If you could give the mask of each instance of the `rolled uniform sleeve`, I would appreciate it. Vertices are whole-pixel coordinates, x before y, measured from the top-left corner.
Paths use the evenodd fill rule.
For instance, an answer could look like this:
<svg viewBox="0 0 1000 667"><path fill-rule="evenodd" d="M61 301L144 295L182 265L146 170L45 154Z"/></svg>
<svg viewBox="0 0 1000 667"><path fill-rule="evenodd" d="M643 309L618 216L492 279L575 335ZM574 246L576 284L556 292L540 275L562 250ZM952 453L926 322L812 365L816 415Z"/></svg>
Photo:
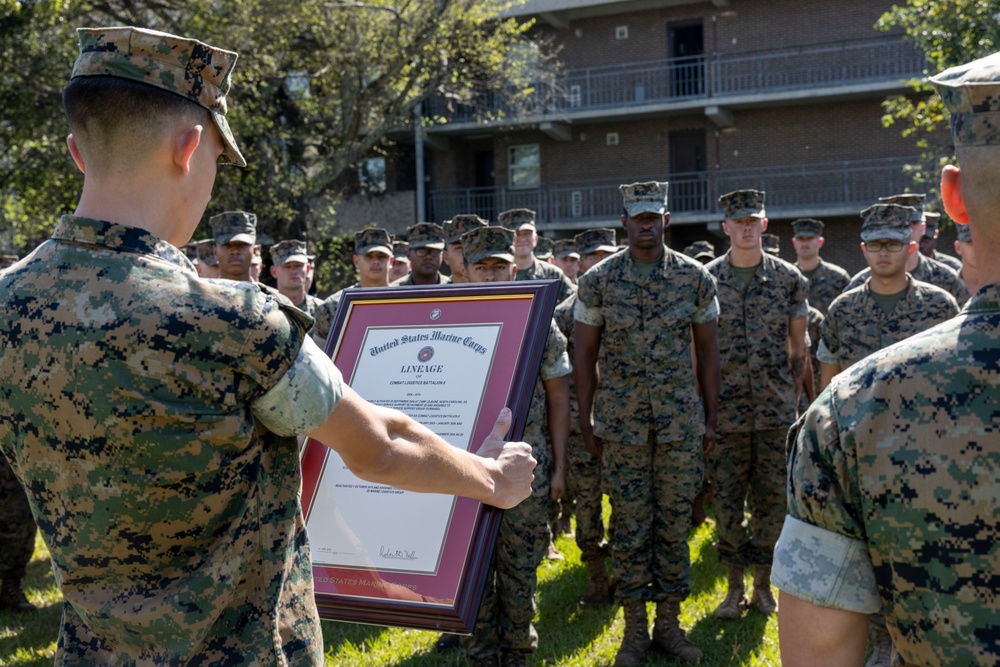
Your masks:
<svg viewBox="0 0 1000 667"><path fill-rule="evenodd" d="M550 321L549 332L539 371L539 378L544 381L572 374L572 367L567 350L567 339L558 328L554 321Z"/></svg>
<svg viewBox="0 0 1000 667"><path fill-rule="evenodd" d="M834 410L835 393L828 387L789 433L788 494L788 516L774 552L772 580L778 588L815 605L871 614L881 607L872 564L867 547L865 528L860 518L856 487L848 474L855 466L840 437Z"/></svg>
<svg viewBox="0 0 1000 667"><path fill-rule="evenodd" d="M719 318L720 309L717 297L713 294L711 300L699 308L692 316L692 322L696 324L703 324Z"/></svg>
<svg viewBox="0 0 1000 667"><path fill-rule="evenodd" d="M574 307L574 320L589 325L597 327L604 327L605 319L599 307L590 307L586 305L578 298Z"/></svg>
<svg viewBox="0 0 1000 667"><path fill-rule="evenodd" d="M311 338L306 337L293 364L275 386L253 402L252 406L254 414L269 431L281 436L290 436L308 433L323 423L338 404L343 395L342 376L330 358L323 353Z"/></svg>

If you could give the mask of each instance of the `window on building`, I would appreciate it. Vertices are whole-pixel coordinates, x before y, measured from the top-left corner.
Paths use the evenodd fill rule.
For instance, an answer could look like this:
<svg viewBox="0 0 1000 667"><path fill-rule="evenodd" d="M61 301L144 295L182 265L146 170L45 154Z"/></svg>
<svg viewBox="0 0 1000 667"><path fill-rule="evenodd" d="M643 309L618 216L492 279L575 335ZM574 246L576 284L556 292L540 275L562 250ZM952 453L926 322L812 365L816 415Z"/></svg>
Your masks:
<svg viewBox="0 0 1000 667"><path fill-rule="evenodd" d="M509 151L509 187L518 188L540 187L540 150L538 144L510 146Z"/></svg>
<svg viewBox="0 0 1000 667"><path fill-rule="evenodd" d="M381 194L385 193L387 189L386 168L386 162L384 157L374 157L362 161L358 166L358 177L361 191L366 194L373 195Z"/></svg>

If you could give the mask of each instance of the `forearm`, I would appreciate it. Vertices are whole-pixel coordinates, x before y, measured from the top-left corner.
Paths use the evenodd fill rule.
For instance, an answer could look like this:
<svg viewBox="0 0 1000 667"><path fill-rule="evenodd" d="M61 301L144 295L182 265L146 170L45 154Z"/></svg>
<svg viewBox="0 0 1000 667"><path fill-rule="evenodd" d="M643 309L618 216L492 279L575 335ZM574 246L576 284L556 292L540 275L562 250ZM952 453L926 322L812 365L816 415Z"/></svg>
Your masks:
<svg viewBox="0 0 1000 667"><path fill-rule="evenodd" d="M778 619L781 662L784 667L811 667L818 664L827 667L855 667L862 664L867 645L869 616L865 614L818 606L783 591L780 595Z"/></svg>
<svg viewBox="0 0 1000 667"><path fill-rule="evenodd" d="M569 376L562 376L545 382L547 406L547 417L549 433L552 441L553 466L554 470L565 471L567 458L566 452L570 429Z"/></svg>
<svg viewBox="0 0 1000 667"><path fill-rule="evenodd" d="M842 368L838 365L829 364L821 361L820 364L820 370L821 374L820 387L821 391L827 387L835 376L841 372Z"/></svg>
<svg viewBox="0 0 1000 667"><path fill-rule="evenodd" d="M693 328L693 337L696 361L695 367L697 382L703 406L706 427L714 431L717 425L718 401L721 381L719 353L717 331L717 319L705 324L697 325Z"/></svg>

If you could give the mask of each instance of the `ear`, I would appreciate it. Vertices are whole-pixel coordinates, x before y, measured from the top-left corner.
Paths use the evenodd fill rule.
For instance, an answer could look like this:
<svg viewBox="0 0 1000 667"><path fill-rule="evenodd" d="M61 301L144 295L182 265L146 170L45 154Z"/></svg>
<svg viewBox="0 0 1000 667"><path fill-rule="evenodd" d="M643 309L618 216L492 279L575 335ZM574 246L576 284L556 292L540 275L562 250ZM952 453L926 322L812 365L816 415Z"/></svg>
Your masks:
<svg viewBox="0 0 1000 667"><path fill-rule="evenodd" d="M669 226L670 222L670 213L668 212L664 214L663 219L663 223L664 227L665 227Z"/></svg>
<svg viewBox="0 0 1000 667"><path fill-rule="evenodd" d="M277 274L276 266L272 265L271 267L270 265L270 275L271 275L273 279L274 277L276 280Z"/></svg>
<svg viewBox="0 0 1000 667"><path fill-rule="evenodd" d="M724 221L721 224L722 229L725 235L728 236L730 235L728 224Z"/></svg>
<svg viewBox="0 0 1000 667"><path fill-rule="evenodd" d="M768 219L764 217L761 221L762 225L761 229L765 232L768 226Z"/></svg>
<svg viewBox="0 0 1000 667"><path fill-rule="evenodd" d="M961 192L960 183L961 171L959 167L952 165L946 165L942 171L941 186L942 201L946 212L956 222L968 225L969 219Z"/></svg>
<svg viewBox="0 0 1000 667"><path fill-rule="evenodd" d="M918 246L917 242L911 241L908 248L908 255L913 255L915 251L916 251Z"/></svg>
<svg viewBox="0 0 1000 667"><path fill-rule="evenodd" d="M627 229L627 219L626 215L622 214L621 219L622 228Z"/></svg>
<svg viewBox="0 0 1000 667"><path fill-rule="evenodd" d="M199 125L195 125L185 130L175 137L173 145L173 158L174 162L180 169L182 174L187 175L191 167L190 163L194 153L200 144L202 138L203 126Z"/></svg>
<svg viewBox="0 0 1000 667"><path fill-rule="evenodd" d="M819 237L818 242L817 249L821 249L824 245L825 239L824 237Z"/></svg>
<svg viewBox="0 0 1000 667"><path fill-rule="evenodd" d="M81 153L72 134L69 134L66 139L69 150L73 159L81 173L86 173L83 158Z"/></svg>
<svg viewBox="0 0 1000 667"><path fill-rule="evenodd" d="M355 254L352 257L353 264L355 268L359 268L359 256Z"/></svg>

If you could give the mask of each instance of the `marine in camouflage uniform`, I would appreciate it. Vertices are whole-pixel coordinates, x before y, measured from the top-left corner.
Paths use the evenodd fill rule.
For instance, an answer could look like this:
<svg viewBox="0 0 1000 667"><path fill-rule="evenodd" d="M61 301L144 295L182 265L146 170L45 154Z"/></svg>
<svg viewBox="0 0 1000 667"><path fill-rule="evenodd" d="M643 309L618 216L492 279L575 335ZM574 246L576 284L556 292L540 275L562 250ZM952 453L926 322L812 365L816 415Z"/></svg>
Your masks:
<svg viewBox="0 0 1000 667"><path fill-rule="evenodd" d="M558 280L560 284L556 302L560 303L576 292L576 287L561 270L547 261L539 260L533 253L537 245L539 237L536 230L535 212L529 209L519 208L501 212L498 217L500 225L515 232L515 260L517 267L517 280Z"/></svg>
<svg viewBox="0 0 1000 667"><path fill-rule="evenodd" d="M214 239L205 239L200 241L192 243L196 250L198 261L195 267L200 277L214 279L220 278L219 263L214 251Z"/></svg>
<svg viewBox="0 0 1000 667"><path fill-rule="evenodd" d="M832 301L843 292L850 280L850 274L841 267L825 261L818 254L825 241L823 234L824 225L822 221L810 218L804 218L793 221L793 245L797 254L796 266L809 281L808 299L810 306L818 309L824 315Z"/></svg>
<svg viewBox="0 0 1000 667"><path fill-rule="evenodd" d="M969 292L955 270L933 259L924 256L920 253L914 253L907 265L907 272L916 280L938 286L951 294L960 305L969 299ZM909 206L915 209L911 222L911 239L918 243L926 226L923 208L925 195L908 193L879 198L881 203ZM866 268L853 276L845 291L859 286L867 280L871 271Z"/></svg>
<svg viewBox="0 0 1000 667"><path fill-rule="evenodd" d="M572 283L576 284L579 273L579 262L580 256L574 239L560 239L554 242L554 248L551 263L561 270Z"/></svg>
<svg viewBox="0 0 1000 667"><path fill-rule="evenodd" d="M257 218L255 214L242 211L228 211L213 216L209 219L214 241L213 251L217 259L221 278L240 281L252 281L252 265L254 256L260 250L256 242L256 228Z"/></svg>
<svg viewBox="0 0 1000 667"><path fill-rule="evenodd" d="M442 226L432 222L421 222L407 228L407 238L408 246L406 251L410 264L410 273L404 278L390 283L391 286L402 286L447 284L451 281L439 271L442 260L442 252L445 246L444 237L444 230Z"/></svg>
<svg viewBox="0 0 1000 667"><path fill-rule="evenodd" d="M315 319L317 311L322 306L323 300L306 293L307 275L312 272L312 257L308 254L306 242L301 240L285 240L271 246L269 250L272 262L270 273L276 281L278 290L298 308ZM323 344L329 331L328 325L324 331L314 327L313 336L321 340L318 344Z"/></svg>
<svg viewBox="0 0 1000 667"><path fill-rule="evenodd" d="M688 661L699 659L703 653L687 639L678 624L679 605L690 593L690 558L687 544L693 501L703 482L703 451L714 443L719 373L717 322L719 311L714 280L702 264L663 245L663 230L667 217L667 183L650 182L621 186L626 214L621 218L629 238L629 249L605 260L581 276L575 313L577 385L583 435L591 452L603 452L606 480L616 517L612 540L616 599L623 604L626 628L615 665L639 665L650 642L647 624L646 601L657 603L653 640L659 648ZM692 339L698 370L692 367Z"/></svg>
<svg viewBox="0 0 1000 667"><path fill-rule="evenodd" d="M463 234L476 228L488 226L487 221L474 214L461 214L455 216L449 221L445 222L443 226L445 243L444 250L444 261L449 267L451 274L450 279L453 284L459 284L468 282L465 274L463 250L461 239Z"/></svg>
<svg viewBox="0 0 1000 667"><path fill-rule="evenodd" d="M6 458L0 454L0 497L3 501L0 505L0 611L33 611L37 608L27 600L21 586L29 562L34 550L35 535L37 530L25 492ZM17 255L3 255L0 259L0 272L13 266L18 260Z"/></svg>
<svg viewBox="0 0 1000 667"><path fill-rule="evenodd" d="M495 665L502 652L503 665L513 667L525 664L527 654L537 649L538 636L532 622L536 612L534 600L537 587L537 571L549 542L547 507L551 496L560 497L565 489L565 455L569 426L569 379L572 369L566 350L566 339L551 319L549 329L525 427L524 440L532 443L532 450L538 464L530 498L504 513L473 634L462 640L464 655L475 665ZM471 282L509 281L514 279L513 234L502 227L480 227L465 233L462 240L467 275Z"/></svg>
<svg viewBox="0 0 1000 667"><path fill-rule="evenodd" d="M937 251L936 247L939 234L940 213L925 211L924 215L926 228L919 242L919 249L922 254L935 260L947 266L957 272L961 272L962 264L960 259Z"/></svg>
<svg viewBox="0 0 1000 667"><path fill-rule="evenodd" d="M785 434L796 417L796 388L806 368L807 281L793 265L761 251L760 235L766 228L763 191L740 190L718 198L725 215L723 228L732 243L729 252L706 266L718 283L721 374L717 443L707 461L715 497L719 559L727 567L728 593L715 615L726 619L738 618L745 605L744 567L754 565L754 590L751 602L766 614L777 608L768 583L772 553L784 515ZM750 512L749 522L744 522L745 508Z"/></svg>
<svg viewBox="0 0 1000 667"><path fill-rule="evenodd" d="M1000 568L1000 514L996 503L1000 449L995 433L997 333L1000 322L998 271L991 266L985 284L959 316L880 351L838 375L789 436L789 513L775 554L775 581L783 591L781 637L783 665L859 663L864 651L866 615L882 607L896 648L895 665L996 665L1000 660L997 619L1000 614L1000 588L994 575ZM1000 109L1000 55L996 54L930 78L949 109L959 168L946 167L942 177L942 200L956 222L968 222L990 253L997 251L998 200L993 183L1000 157L1000 135L995 118Z"/></svg>

